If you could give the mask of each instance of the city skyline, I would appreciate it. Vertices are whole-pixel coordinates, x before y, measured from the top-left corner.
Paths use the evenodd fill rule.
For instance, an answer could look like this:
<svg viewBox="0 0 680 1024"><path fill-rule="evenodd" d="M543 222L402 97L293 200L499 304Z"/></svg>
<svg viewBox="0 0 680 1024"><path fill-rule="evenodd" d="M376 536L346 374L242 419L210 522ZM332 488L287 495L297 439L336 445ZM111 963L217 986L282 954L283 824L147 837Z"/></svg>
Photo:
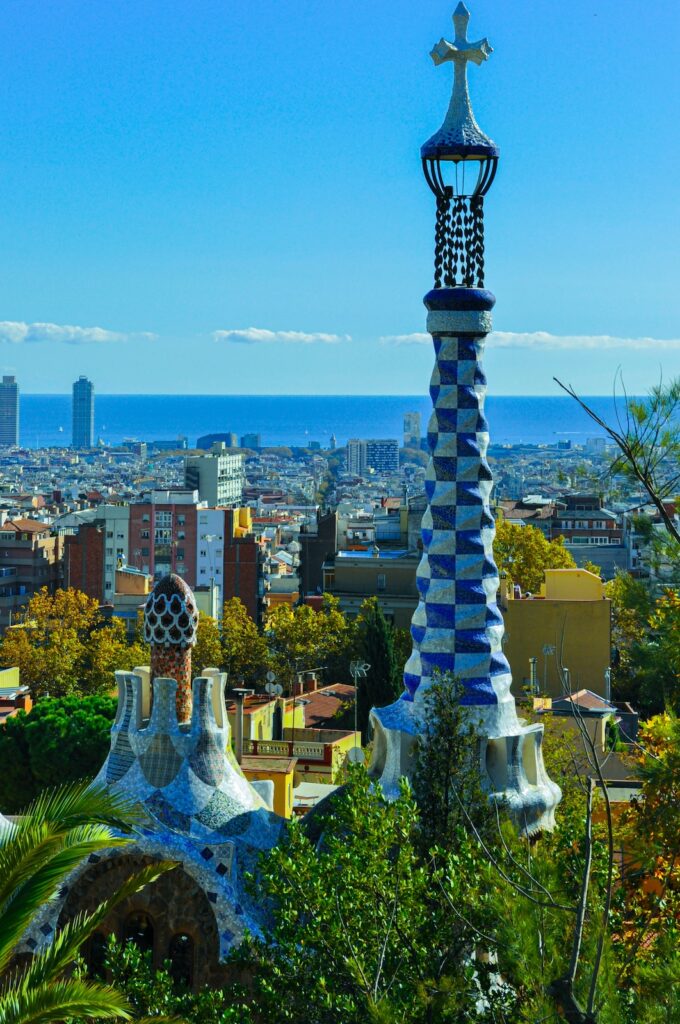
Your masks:
<svg viewBox="0 0 680 1024"><path fill-rule="evenodd" d="M17 8L7 13L0 47L5 147L0 218L7 256L0 281L0 373L17 375L23 393L67 393L75 375L94 379L99 393L282 394L413 394L413 380L426 381L433 362L420 298L431 285L432 200L419 170L418 147L440 124L450 90L451 68L434 68L427 53L440 36L450 35L452 3L348 3L340 10L316 3L288 12L269 2L252 7L180 0L170 12L153 1L136 11L77 0L66 10ZM552 375L568 379L583 394L608 394L618 366L633 393L680 373L680 301L673 286L673 169L680 147L674 130L678 13L670 3L658 3L650 15L656 46L630 51L640 9L607 0L594 11L585 1L538 11L525 0L504 7L480 0L471 6L471 37L488 36L495 51L482 72L474 67L469 75L478 121L501 146L500 171L488 206L487 283L499 299L485 364L496 395L557 395ZM638 144L629 126L645 123L645 138L665 140L655 151L654 173L626 155Z"/></svg>

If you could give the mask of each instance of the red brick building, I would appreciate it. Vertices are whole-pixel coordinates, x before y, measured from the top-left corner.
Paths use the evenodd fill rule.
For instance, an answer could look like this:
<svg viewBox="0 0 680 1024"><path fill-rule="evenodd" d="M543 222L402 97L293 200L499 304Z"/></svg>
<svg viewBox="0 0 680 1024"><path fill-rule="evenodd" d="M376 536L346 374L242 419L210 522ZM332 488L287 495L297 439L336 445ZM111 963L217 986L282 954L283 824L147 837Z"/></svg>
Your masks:
<svg viewBox="0 0 680 1024"><path fill-rule="evenodd" d="M105 530L100 526L94 523L81 525L77 534L64 537L64 586L68 588L72 587L99 601L104 600L104 572Z"/></svg>

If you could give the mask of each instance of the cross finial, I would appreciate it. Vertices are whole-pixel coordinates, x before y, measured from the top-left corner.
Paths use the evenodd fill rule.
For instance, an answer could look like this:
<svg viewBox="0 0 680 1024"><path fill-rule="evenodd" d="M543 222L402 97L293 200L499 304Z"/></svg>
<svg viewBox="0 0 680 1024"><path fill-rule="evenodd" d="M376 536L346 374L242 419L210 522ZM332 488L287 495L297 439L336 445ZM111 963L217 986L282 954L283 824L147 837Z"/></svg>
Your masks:
<svg viewBox="0 0 680 1024"><path fill-rule="evenodd" d="M455 32L454 42L450 43L442 37L430 54L436 66L447 61L463 62L463 66L469 59L479 65L489 57L493 50L486 37L476 42L468 42L467 37L467 28L470 18L470 13L461 1L455 11L452 18Z"/></svg>
<svg viewBox="0 0 680 1024"><path fill-rule="evenodd" d="M497 155L497 149L490 139L483 133L475 121L470 102L467 81L467 65L470 60L479 66L494 52L486 37L471 43L467 38L467 29L471 14L461 1L453 13L454 35L453 43L442 37L429 54L436 66L449 61L454 64L454 80L452 97L444 124L440 130L423 148L423 156L444 155L445 151L455 152L460 156L482 152L489 155Z"/></svg>

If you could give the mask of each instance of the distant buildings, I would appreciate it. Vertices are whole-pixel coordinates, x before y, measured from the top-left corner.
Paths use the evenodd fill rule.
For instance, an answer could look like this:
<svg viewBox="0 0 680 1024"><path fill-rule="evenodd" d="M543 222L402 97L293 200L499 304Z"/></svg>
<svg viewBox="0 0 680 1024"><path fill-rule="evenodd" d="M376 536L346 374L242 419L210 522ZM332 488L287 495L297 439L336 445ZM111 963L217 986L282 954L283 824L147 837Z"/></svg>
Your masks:
<svg viewBox="0 0 680 1024"><path fill-rule="evenodd" d="M245 433L241 439L241 448L254 450L256 451L260 449L261 445L261 435L258 433Z"/></svg>
<svg viewBox="0 0 680 1024"><path fill-rule="evenodd" d="M404 447L408 447L419 448L421 444L421 416L419 412L408 412L404 414L403 425L403 439Z"/></svg>
<svg viewBox="0 0 680 1024"><path fill-rule="evenodd" d="M88 449L93 447L94 435L94 385L87 377L81 375L73 385L72 414L72 447L78 449Z"/></svg>
<svg viewBox="0 0 680 1024"><path fill-rule="evenodd" d="M350 474L361 476L370 470L378 473L397 472L399 468L399 445L397 439L350 439L347 444L346 460L347 470Z"/></svg>
<svg viewBox="0 0 680 1024"><path fill-rule="evenodd" d="M212 507L223 506L238 506L242 502L244 479L244 460L241 454L226 454L224 443L214 445L213 451L205 455L187 456L185 463L185 486L189 489L198 491L199 500Z"/></svg>
<svg viewBox="0 0 680 1024"><path fill-rule="evenodd" d="M4 375L0 387L0 446L17 446L19 442L19 389L15 376L8 376Z"/></svg>
<svg viewBox="0 0 680 1024"><path fill-rule="evenodd" d="M217 443L223 443L228 448L238 448L238 438L235 432L223 432L221 433L213 433L201 436L197 439L196 448L209 450Z"/></svg>
<svg viewBox="0 0 680 1024"><path fill-rule="evenodd" d="M7 520L0 528L0 625L6 626L15 621L18 613L24 610L33 594L44 587L53 594L61 583L60 538L53 536L50 526L32 519Z"/></svg>
<svg viewBox="0 0 680 1024"><path fill-rule="evenodd" d="M76 532L64 539L64 585L74 587L103 602L114 603L121 566L128 566L156 579L171 572L181 575L197 593L197 599L207 592L207 605L218 614L224 601L238 596L255 622L260 621L265 607L265 580L259 538L255 535L250 510L246 508L210 508L200 501L195 490L158 488L146 493L141 500L130 505L99 505L93 518L79 526Z"/></svg>

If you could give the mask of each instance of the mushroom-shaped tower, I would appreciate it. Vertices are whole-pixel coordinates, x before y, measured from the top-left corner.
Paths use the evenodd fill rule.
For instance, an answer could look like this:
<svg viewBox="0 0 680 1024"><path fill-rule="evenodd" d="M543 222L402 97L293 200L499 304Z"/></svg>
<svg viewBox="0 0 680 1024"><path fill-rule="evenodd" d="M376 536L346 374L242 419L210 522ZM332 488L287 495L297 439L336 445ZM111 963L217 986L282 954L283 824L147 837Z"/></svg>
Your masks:
<svg viewBox="0 0 680 1024"><path fill-rule="evenodd" d="M191 682L191 652L197 623L196 602L188 585L173 574L160 580L146 603L144 629L151 646L151 667L140 667L131 672L116 672L119 694L118 712L111 731L111 750L96 780L126 795L143 810L143 825L134 844L81 864L35 924L26 949L35 949L49 941L55 926L64 923L80 910L94 907L105 888L124 876L129 858L179 861L166 894L163 879L136 895L134 906L126 906L124 914L142 914L153 920L154 934L172 938L172 925L183 935L194 936L196 980L220 979L220 962L246 929L257 932L263 909L251 900L244 886L244 872L253 868L260 853L276 843L285 821L272 813L258 791L246 780L233 756L224 693L226 674L210 667ZM125 934L125 919L107 922L105 930ZM184 892L190 904L183 907L174 894ZM156 962L162 962L168 947L162 943Z"/></svg>
<svg viewBox="0 0 680 1024"><path fill-rule="evenodd" d="M480 361L495 299L484 287L483 202L495 175L499 153L497 146L479 128L472 112L467 85L467 62L483 63L493 51L487 40L467 41L468 11L461 2L454 13L455 42L440 41L430 53L436 65L449 61L454 64L453 94L443 126L421 148L424 175L437 200L434 287L425 297L428 330L434 339L435 363L430 389L434 409L427 428L430 459L426 474L427 507L422 522L423 555L416 575L420 601L412 619L413 650L404 670L404 695L394 705L371 712L376 737L371 773L380 779L386 794L397 793L399 776L409 774L413 747L425 709L423 698L436 673L452 673L464 686L463 702L481 731L481 759L489 792L506 803L522 831L530 833L552 826L561 790L547 777L542 758L542 725L525 726L518 720L512 694L510 668L502 649L504 622L496 601L499 579L493 556L494 520L489 506L492 478L486 458L489 436L484 411L486 382Z"/></svg>

